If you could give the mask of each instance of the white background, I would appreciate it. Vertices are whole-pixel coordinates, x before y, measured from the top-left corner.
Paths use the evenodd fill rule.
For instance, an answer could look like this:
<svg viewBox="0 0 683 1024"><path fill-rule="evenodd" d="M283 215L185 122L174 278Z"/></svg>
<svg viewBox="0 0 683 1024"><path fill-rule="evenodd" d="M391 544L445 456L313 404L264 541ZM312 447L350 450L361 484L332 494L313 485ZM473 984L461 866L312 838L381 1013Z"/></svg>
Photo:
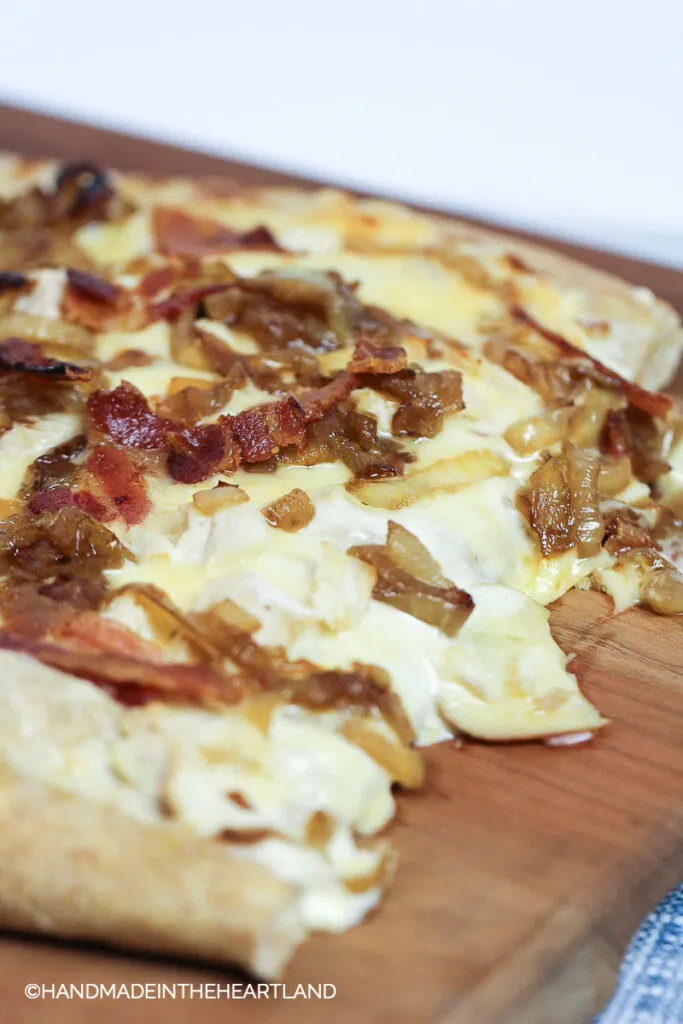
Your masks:
<svg viewBox="0 0 683 1024"><path fill-rule="evenodd" d="M683 0L414 0L262 0L258 3L211 0L119 0L99 3L94 0L5 0L0 21L0 94L5 100L297 171L379 189L408 198L548 230L683 265Z"/></svg>

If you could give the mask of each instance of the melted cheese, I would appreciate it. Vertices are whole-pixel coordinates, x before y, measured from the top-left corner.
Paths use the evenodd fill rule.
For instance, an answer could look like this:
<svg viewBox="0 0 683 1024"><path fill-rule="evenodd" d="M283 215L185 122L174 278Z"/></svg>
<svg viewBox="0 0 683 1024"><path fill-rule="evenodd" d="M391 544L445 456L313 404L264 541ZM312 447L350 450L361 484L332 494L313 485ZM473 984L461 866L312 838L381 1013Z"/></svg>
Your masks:
<svg viewBox="0 0 683 1024"><path fill-rule="evenodd" d="M15 498L28 468L33 461L53 448L68 441L78 433L81 428L80 416L70 413L55 413L42 417L39 421L16 424L0 437L0 464L2 468L0 475L0 498L6 499Z"/></svg>

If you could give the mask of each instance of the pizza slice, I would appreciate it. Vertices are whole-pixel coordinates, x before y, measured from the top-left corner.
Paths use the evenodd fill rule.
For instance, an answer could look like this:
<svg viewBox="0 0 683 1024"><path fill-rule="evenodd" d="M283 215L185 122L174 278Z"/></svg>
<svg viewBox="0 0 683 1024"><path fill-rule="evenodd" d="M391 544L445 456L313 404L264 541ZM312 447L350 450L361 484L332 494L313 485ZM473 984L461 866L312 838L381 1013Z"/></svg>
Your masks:
<svg viewBox="0 0 683 1024"><path fill-rule="evenodd" d="M618 610L638 602L668 615L683 611L680 553L681 427L671 400L644 387L669 375L683 336L674 311L645 293L519 243L393 206L333 193L251 191L209 182L160 182L109 173L89 162L60 166L8 157L2 161L0 221L0 770L0 920L8 926L144 949L235 962L264 977L277 976L306 934L350 928L378 903L391 879L395 858L384 832L394 813L394 789L420 787L423 771L418 747L452 737L573 743L589 740L607 723L578 687L549 631L547 605L574 586L605 589Z"/></svg>

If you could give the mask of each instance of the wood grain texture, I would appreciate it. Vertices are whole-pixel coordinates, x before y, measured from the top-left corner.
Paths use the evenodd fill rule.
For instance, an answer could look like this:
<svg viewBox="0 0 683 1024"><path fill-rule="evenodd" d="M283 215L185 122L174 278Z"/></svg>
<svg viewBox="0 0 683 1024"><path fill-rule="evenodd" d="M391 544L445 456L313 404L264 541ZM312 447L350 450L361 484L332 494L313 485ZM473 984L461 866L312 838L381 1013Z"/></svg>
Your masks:
<svg viewBox="0 0 683 1024"><path fill-rule="evenodd" d="M401 860L393 893L378 914L346 935L314 939L297 956L286 980L334 982L338 996L330 1002L220 1002L111 1002L26 1001L22 991L27 982L57 983L227 980L225 972L9 937L0 941L0 1005L5 1019L22 1024L81 1022L148 1024L159 1017L169 1022L272 1024L293 1021L461 1024L586 1024L610 993L621 954L643 915L683 876L683 622L632 610L614 618L607 598L593 593L572 593L553 607L552 628L562 647L577 654L573 665L587 694L613 722L596 741L579 749L553 750L535 746L442 745L428 751L429 783L424 793L403 796L394 833ZM0 107L0 146L32 154L68 157L84 154L118 166L168 173L212 173L261 184L302 182L269 171ZM674 271L554 241L546 244L648 286L683 312L683 276Z"/></svg>

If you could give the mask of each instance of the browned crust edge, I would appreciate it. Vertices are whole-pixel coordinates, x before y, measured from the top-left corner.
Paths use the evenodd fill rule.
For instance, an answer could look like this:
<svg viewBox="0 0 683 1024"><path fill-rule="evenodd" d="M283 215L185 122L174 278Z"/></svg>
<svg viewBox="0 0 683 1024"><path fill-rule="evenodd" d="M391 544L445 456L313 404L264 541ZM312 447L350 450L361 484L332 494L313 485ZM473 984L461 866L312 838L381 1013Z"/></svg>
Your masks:
<svg viewBox="0 0 683 1024"><path fill-rule="evenodd" d="M0 770L0 926L12 930L49 935L71 940L87 940L128 949L236 964L263 978L276 978L306 933L300 921L297 890L274 877L262 866L235 858L226 844L194 835L175 823L142 823L110 806L60 792L42 784L25 780L4 768Z"/></svg>

